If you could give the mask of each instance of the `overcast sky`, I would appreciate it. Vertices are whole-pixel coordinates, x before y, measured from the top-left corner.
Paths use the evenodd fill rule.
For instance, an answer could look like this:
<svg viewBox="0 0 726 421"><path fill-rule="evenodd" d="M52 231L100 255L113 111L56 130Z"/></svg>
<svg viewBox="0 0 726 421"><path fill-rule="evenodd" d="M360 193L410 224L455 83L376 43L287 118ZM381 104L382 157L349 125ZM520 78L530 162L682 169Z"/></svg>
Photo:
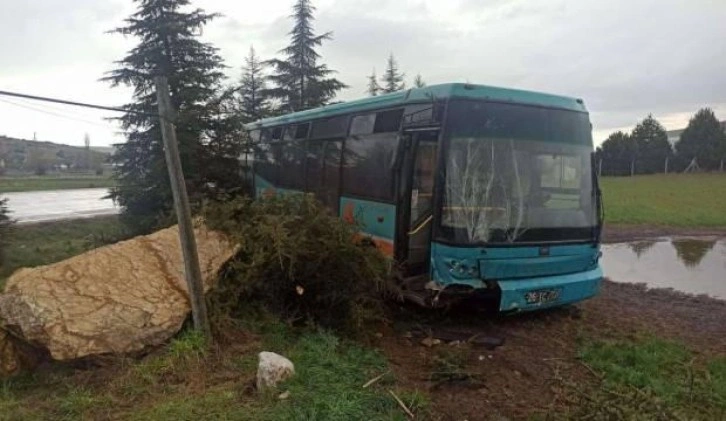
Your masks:
<svg viewBox="0 0 726 421"><path fill-rule="evenodd" d="M382 74L388 54L393 51L409 81L419 72L427 83L466 82L535 90L581 97L590 110L597 144L615 129L629 129L650 112L669 129L682 128L698 107L711 106L721 120L726 117L726 0L316 0L316 31L333 31L335 38L320 49L324 60L350 88L340 94L342 100L365 96L366 77L374 68ZM22 2L3 1L0 23L0 89L118 106L131 100L128 89L113 88L98 80L136 41L107 33L135 10L131 0L46 0ZM286 45L291 22L288 17L293 0L192 0L194 6L225 15L207 26L201 38L219 47L231 81L239 77L239 69L251 44L263 58L271 58ZM123 141L113 123L104 120L106 113L0 97L0 135L42 140L82 145L85 132L90 134L92 144L99 146Z"/></svg>

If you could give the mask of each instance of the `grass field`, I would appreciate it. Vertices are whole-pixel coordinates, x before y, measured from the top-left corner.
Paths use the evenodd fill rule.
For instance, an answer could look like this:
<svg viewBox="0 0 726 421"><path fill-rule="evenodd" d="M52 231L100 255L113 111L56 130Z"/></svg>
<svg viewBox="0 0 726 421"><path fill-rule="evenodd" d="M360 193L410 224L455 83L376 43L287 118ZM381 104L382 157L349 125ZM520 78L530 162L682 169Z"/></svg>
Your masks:
<svg viewBox="0 0 726 421"><path fill-rule="evenodd" d="M115 182L110 175L104 175L100 176L92 175L56 176L50 175L48 176L32 176L22 177L8 176L0 177L0 193L50 190L71 189L92 188L111 187L115 186Z"/></svg>
<svg viewBox="0 0 726 421"><path fill-rule="evenodd" d="M30 374L7 380L0 380L0 420L89 419L164 420L379 420L407 420L406 416L388 391L392 390L420 419L426 419L427 399L419 392L403 389L396 384L394 376L388 374L369 388L361 387L369 380L387 372L388 365L381 352L350 342L346 342L329 333L312 329L293 330L278 322L268 320L249 331L256 337L238 338L236 346L206 350L203 338L193 333L182 334L163 351L140 361L120 360L118 364L86 371L57 367L52 371L36 375ZM257 365L257 353L263 349L278 352L294 361L297 374L277 391L257 392L252 387ZM288 391L288 398L280 399L279 393Z"/></svg>
<svg viewBox="0 0 726 421"><path fill-rule="evenodd" d="M581 359L601 375L602 383L596 391L586 399L586 404L578 409L584 417L585 413L594 419L723 419L726 415L726 357L700 358L683 344L651 337L632 341L596 341L586 344L581 351Z"/></svg>
<svg viewBox="0 0 726 421"><path fill-rule="evenodd" d="M601 182L603 192L607 223L618 224L629 224L660 225L682 227L726 227L726 174L672 174L670 175L650 175L631 177L604 177Z"/></svg>
<svg viewBox="0 0 726 421"><path fill-rule="evenodd" d="M17 225L12 228L11 238L6 249L6 262L0 266L0 289L3 285L5 280L12 272L21 267L30 267L48 264L74 256L90 249L121 240L128 237L117 216L110 216L87 219L25 225Z"/></svg>

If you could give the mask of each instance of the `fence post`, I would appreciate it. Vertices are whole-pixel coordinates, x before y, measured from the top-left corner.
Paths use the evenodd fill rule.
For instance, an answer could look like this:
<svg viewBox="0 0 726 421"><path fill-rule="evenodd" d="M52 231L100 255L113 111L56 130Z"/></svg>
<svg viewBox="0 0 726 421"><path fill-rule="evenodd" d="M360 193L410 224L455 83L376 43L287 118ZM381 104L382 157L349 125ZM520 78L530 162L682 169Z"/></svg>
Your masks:
<svg viewBox="0 0 726 421"><path fill-rule="evenodd" d="M664 173L667 174L668 174L669 158L670 157L666 157L665 162L665 168Z"/></svg>

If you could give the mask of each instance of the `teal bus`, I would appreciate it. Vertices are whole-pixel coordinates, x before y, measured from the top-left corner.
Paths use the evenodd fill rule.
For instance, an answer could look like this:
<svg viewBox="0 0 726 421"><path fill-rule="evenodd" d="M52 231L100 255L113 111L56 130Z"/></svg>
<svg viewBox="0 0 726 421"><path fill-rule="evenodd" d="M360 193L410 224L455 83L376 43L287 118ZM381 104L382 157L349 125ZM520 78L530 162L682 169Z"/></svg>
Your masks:
<svg viewBox="0 0 726 421"><path fill-rule="evenodd" d="M335 214L360 226L361 233L395 262L395 275L406 297L426 306L437 306L455 299L476 296L488 298L502 312L533 310L578 302L598 293L602 277L600 265L600 235L603 221L600 191L592 163L593 147L589 115L581 99L527 91L468 84L451 83L401 91L260 120L246 125L251 141L254 192L259 196L278 193L305 192L312 194Z"/></svg>

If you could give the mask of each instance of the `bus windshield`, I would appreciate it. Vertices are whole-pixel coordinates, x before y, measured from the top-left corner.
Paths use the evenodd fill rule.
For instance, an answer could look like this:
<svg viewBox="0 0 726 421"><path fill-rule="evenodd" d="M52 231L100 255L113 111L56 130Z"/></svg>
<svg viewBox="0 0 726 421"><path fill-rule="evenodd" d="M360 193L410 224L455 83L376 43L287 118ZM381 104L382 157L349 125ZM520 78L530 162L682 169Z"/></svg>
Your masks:
<svg viewBox="0 0 726 421"><path fill-rule="evenodd" d="M445 179L440 228L445 240L461 244L567 241L593 239L597 222L596 208L591 161L592 145L589 120L586 113L509 104L484 103L462 101L452 103L447 123Z"/></svg>

